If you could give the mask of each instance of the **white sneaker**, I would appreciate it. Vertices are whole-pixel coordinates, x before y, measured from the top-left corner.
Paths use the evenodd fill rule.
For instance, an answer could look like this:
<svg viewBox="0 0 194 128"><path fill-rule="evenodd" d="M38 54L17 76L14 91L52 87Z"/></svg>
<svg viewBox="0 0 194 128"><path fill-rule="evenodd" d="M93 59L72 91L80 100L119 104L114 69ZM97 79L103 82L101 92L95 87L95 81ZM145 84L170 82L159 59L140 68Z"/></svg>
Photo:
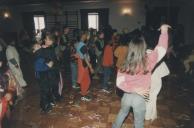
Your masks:
<svg viewBox="0 0 194 128"><path fill-rule="evenodd" d="M102 93L103 92L108 94L112 92L106 89L102 89Z"/></svg>
<svg viewBox="0 0 194 128"><path fill-rule="evenodd" d="M73 89L79 89L81 87L77 86L72 86Z"/></svg>
<svg viewBox="0 0 194 128"><path fill-rule="evenodd" d="M53 107L57 106L56 105L56 104L52 102L49 104Z"/></svg>
<svg viewBox="0 0 194 128"><path fill-rule="evenodd" d="M80 100L88 102L91 101L91 98L87 97L88 96L84 96L80 98L82 99Z"/></svg>

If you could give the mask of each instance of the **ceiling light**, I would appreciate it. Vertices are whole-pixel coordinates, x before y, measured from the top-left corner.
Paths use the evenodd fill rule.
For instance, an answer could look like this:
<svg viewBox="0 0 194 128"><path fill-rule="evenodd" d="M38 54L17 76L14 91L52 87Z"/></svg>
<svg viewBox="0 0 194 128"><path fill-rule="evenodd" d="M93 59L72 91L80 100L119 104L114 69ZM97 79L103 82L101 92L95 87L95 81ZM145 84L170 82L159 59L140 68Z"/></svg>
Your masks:
<svg viewBox="0 0 194 128"><path fill-rule="evenodd" d="M4 12L4 18L9 18L10 16L11 15L7 12Z"/></svg>

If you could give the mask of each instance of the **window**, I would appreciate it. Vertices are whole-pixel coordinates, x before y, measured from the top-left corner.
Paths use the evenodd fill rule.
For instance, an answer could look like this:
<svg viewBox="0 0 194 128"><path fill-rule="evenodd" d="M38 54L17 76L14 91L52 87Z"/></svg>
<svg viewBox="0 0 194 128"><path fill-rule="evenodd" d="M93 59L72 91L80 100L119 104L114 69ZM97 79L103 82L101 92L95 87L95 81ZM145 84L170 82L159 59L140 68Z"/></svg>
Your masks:
<svg viewBox="0 0 194 128"><path fill-rule="evenodd" d="M88 13L88 28L92 28L98 30L99 30L99 14L97 13Z"/></svg>
<svg viewBox="0 0 194 128"><path fill-rule="evenodd" d="M35 18L34 19L35 31L38 32L36 31L41 30L45 28L45 17L42 15L37 15L33 17Z"/></svg>

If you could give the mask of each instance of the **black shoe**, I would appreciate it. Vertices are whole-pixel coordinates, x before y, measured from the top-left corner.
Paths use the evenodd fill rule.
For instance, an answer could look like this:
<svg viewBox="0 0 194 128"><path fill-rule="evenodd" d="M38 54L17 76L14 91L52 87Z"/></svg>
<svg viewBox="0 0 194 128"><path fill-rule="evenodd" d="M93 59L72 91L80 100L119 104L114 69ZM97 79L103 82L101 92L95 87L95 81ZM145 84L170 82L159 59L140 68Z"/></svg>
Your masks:
<svg viewBox="0 0 194 128"><path fill-rule="evenodd" d="M49 104L45 106L41 111L41 113L45 113L44 114L51 112L52 108L53 107Z"/></svg>
<svg viewBox="0 0 194 128"><path fill-rule="evenodd" d="M58 95L55 99L56 102L60 102L63 98L62 96Z"/></svg>

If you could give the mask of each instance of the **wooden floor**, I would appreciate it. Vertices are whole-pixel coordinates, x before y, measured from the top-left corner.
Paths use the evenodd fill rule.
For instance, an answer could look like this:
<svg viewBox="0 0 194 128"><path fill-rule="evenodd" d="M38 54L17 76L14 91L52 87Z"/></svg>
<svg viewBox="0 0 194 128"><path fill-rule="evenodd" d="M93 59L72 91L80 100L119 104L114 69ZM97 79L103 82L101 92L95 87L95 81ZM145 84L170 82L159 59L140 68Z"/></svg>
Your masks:
<svg viewBox="0 0 194 128"><path fill-rule="evenodd" d="M80 97L79 92L71 90L67 88L63 91L64 98L52 111L52 112L46 115L40 114L39 101L39 93L37 84L30 86L26 91L25 98L20 102L18 104L14 110L12 116L10 123L10 128L111 128L111 127L120 108L120 98L114 92L114 91L110 94L105 94L98 89L100 84L98 81L94 81L90 90L90 94L92 98L92 102L84 102L80 101ZM145 128L192 128L191 123L191 106L189 106L187 96L187 92L182 92L181 94L172 92L173 95L166 93L173 91L179 92L177 90L167 89L163 89L158 99L158 112L159 118L151 124L146 122ZM133 117L131 113L129 115L124 124L123 123L123 128L133 128Z"/></svg>
<svg viewBox="0 0 194 128"><path fill-rule="evenodd" d="M7 122L5 128L111 128L112 124L113 123L120 108L120 96L116 95L114 89L111 94L105 94L100 91L99 87L101 83L100 80L92 80L92 84L90 90L90 95L92 98L92 102L84 102L80 101L80 96L79 92L71 89L70 78L69 72L66 72L65 79L65 88L63 94L64 98L50 113L46 115L40 113L39 100L39 88L34 79L29 75L29 71L33 73L29 68L24 66L24 69L29 69L24 71L24 75L29 83L29 87L27 89L23 100L16 105L13 111L11 116L11 120ZM145 122L145 128L194 128L192 123L193 121L193 117L194 99L193 101L194 93L193 85L187 81L179 82L179 78L175 75L171 75L164 81L162 89L160 94L158 98L158 119L151 123ZM133 115L131 112L124 123L122 128L133 128ZM114 87L115 85L113 77L111 86Z"/></svg>

